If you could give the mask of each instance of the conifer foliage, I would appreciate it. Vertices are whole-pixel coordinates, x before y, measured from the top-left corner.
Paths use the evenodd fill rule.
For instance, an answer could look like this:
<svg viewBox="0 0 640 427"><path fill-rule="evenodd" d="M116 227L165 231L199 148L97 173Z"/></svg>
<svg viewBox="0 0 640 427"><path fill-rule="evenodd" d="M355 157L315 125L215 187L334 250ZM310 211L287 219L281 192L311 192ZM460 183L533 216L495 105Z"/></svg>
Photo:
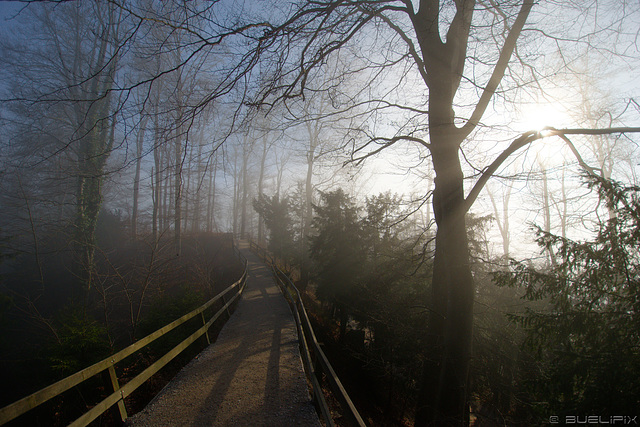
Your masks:
<svg viewBox="0 0 640 427"><path fill-rule="evenodd" d="M608 221L598 221L594 238L583 241L574 241L538 229L537 243L547 251L550 247L557 254L555 264L545 267L537 267L527 262L513 262L512 271L496 273L495 277L500 285L522 288L524 299L532 302L523 313L511 315L513 319L524 327L527 333L526 347L536 358L540 374L530 381L532 401L545 402L544 412L560 415L593 413L615 415L624 415L640 407L640 256L638 243L640 239L640 188L624 186L616 182L592 175L585 178L587 186L597 191L600 197L615 214Z"/></svg>

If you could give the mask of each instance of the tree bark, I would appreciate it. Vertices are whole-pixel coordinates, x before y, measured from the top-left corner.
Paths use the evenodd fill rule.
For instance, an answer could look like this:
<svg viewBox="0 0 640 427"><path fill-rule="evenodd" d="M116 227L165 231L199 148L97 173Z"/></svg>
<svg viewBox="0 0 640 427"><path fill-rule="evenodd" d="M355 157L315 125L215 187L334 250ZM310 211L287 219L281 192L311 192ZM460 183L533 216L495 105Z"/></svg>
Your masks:
<svg viewBox="0 0 640 427"><path fill-rule="evenodd" d="M134 240L137 235L138 209L139 190L141 169L143 146L145 129L147 118L143 118L140 124L140 128L137 135L136 142L136 165L133 190L133 202L131 220L131 235Z"/></svg>
<svg viewBox="0 0 640 427"><path fill-rule="evenodd" d="M465 219L465 202L462 171L459 156L460 145L464 137L454 123L453 101L461 78L474 2L469 1L460 6L448 32L446 44L441 42L437 27L437 12L423 9L421 4L420 13L427 13L416 28L426 61L431 65L428 71L430 148L435 175L433 198L433 211L437 227L434 266L430 304L431 308L427 333L427 351L415 422L415 426L453 426L468 425L468 374L472 339L474 283L470 268L469 253Z"/></svg>
<svg viewBox="0 0 640 427"><path fill-rule="evenodd" d="M260 168L258 180L257 193L258 198L262 196L263 191L265 170L267 154L269 146L267 138L268 134L264 134L263 137L263 145L262 154L260 162ZM258 244L263 245L264 243L264 220L261 213L258 211L258 234L257 238Z"/></svg>
<svg viewBox="0 0 640 427"><path fill-rule="evenodd" d="M248 178L248 164L250 152L249 148L247 146L243 146L242 174L241 179L242 184L241 185L240 208L240 238L246 238L247 216L247 202L249 189ZM246 145L246 139L245 142Z"/></svg>
<svg viewBox="0 0 640 427"><path fill-rule="evenodd" d="M464 211L465 202L463 188L463 176L458 156L458 143L442 141L432 152L434 168L436 172L433 202L434 213L437 226L435 255L431 294L429 322L427 333L428 348L415 422L415 426L455 426L468 424L468 375L472 336L474 284L469 261L469 252Z"/></svg>
<svg viewBox="0 0 640 427"><path fill-rule="evenodd" d="M421 0L418 12L410 15L422 54L422 61L416 64L423 69L422 75L429 90L429 147L436 176L434 181L433 206L437 229L430 307L425 365L415 420L415 426L460 426L469 424L468 377L472 340L474 283L471 271L465 216L470 202L464 198L463 177L459 156L461 144L478 124L505 72L519 36L533 4L530 0L523 0L522 6L506 39L494 69L468 121L459 129L455 124L454 99L462 78L467 55L468 42L475 4L474 0L455 1L456 12L450 24L444 42L440 30L440 2L435 0Z"/></svg>
<svg viewBox="0 0 640 427"><path fill-rule="evenodd" d="M209 182L208 195L206 227L206 231L210 232L214 231L217 227L215 225L215 189L216 185L217 163L217 157L210 166L209 169Z"/></svg>
<svg viewBox="0 0 640 427"><path fill-rule="evenodd" d="M503 247L503 257L506 261L510 255L510 239L509 216L509 202L512 189L510 184L505 195L503 193L502 202L502 215L500 215L500 211L496 199L491 191L487 187L487 192L491 201L499 231L501 235Z"/></svg>
<svg viewBox="0 0 640 427"><path fill-rule="evenodd" d="M183 162L182 150L183 150L181 138L178 134L174 144L175 151L175 162L174 201L174 243L176 255L180 255L181 251L182 200L183 181L182 168Z"/></svg>
<svg viewBox="0 0 640 427"><path fill-rule="evenodd" d="M157 118L154 124L155 129L154 132L154 148L153 152L154 162L154 168L152 171L152 179L153 183L152 188L153 209L152 214L152 237L154 242L157 242L159 236L158 231L161 213L161 199L162 191L161 187L162 177L161 167L162 163L161 158L161 154L159 151L159 146L160 130Z"/></svg>

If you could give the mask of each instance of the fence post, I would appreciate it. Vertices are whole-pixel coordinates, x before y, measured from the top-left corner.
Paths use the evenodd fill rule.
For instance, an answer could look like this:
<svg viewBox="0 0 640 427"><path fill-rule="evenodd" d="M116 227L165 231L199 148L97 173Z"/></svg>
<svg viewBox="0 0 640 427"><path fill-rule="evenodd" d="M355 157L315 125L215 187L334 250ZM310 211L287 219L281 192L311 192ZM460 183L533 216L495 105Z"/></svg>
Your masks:
<svg viewBox="0 0 640 427"><path fill-rule="evenodd" d="M208 327L205 332L206 339L209 346L211 343L210 338L208 332ZM199 314L201 314L201 318L203 323L203 326L206 326L206 322L204 314L204 311L203 311Z"/></svg>
<svg viewBox="0 0 640 427"><path fill-rule="evenodd" d="M231 316L231 314L229 310L229 308L228 306L225 310L228 318L232 317ZM226 301L224 296L225 295L221 296L221 300L223 304L223 306L226 305ZM236 292L239 292L239 288L238 291Z"/></svg>
<svg viewBox="0 0 640 427"><path fill-rule="evenodd" d="M119 382L115 371L114 364L113 365L114 360L112 360L112 364L108 368L109 375L112 387L114 392L116 392L120 390ZM123 423L128 417L125 405L122 397L117 403L118 408L120 417Z"/></svg>

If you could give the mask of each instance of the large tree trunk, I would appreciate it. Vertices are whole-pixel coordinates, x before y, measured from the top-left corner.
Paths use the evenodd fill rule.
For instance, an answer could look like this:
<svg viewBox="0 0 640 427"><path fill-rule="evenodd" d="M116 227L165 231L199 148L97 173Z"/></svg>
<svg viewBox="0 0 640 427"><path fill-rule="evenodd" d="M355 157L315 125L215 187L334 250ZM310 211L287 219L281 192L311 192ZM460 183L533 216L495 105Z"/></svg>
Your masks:
<svg viewBox="0 0 640 427"><path fill-rule="evenodd" d="M79 171L77 182L76 199L77 203L75 224L76 228L77 255L82 270L80 274L86 290L91 290L95 269L95 255L96 231L99 213L102 205L102 189L105 164L113 143L115 123L114 118L109 131L109 125L105 125L105 120L94 119L91 123L97 123L83 142L78 161ZM106 101L102 111L105 117L110 102Z"/></svg>
<svg viewBox="0 0 640 427"><path fill-rule="evenodd" d="M90 64L90 77L88 81L88 95L95 98L89 105L88 110L83 110L81 101L76 104L76 111L80 134L85 136L79 140L77 164L78 172L76 195L76 253L82 270L78 276L82 278L86 291L91 290L95 269L95 260L96 230L99 214L102 204L102 188L106 163L113 146L115 126L115 116L109 118L111 107L111 90L117 67L117 56L111 57L109 65L107 59L113 27L105 26L103 35L95 46L97 50L94 62ZM114 10L109 7L109 18Z"/></svg>
<svg viewBox="0 0 640 427"><path fill-rule="evenodd" d="M469 424L468 388L468 374L471 350L473 318L474 282L471 272L465 218L468 203L464 198L463 177L459 157L460 145L479 121L501 80L518 38L533 4L530 0L524 0L519 13L508 35L490 79L469 120L462 128L456 128L453 109L455 96L463 76L472 19L475 6L475 0L455 1L456 11L443 40L440 31L440 1L421 0L419 9L412 19L425 65L423 77L429 89L429 123L430 149L436 178L433 196L433 206L437 229L431 300L426 302L430 308L428 331L427 353L415 421L415 426L461 426Z"/></svg>
<svg viewBox="0 0 640 427"><path fill-rule="evenodd" d="M432 150L433 162L436 173L433 204L437 227L435 256L428 331L428 349L415 426L455 426L468 424L468 375L472 336L474 283L470 268L464 209L463 176L458 156L458 144L454 141L444 141Z"/></svg>
<svg viewBox="0 0 640 427"><path fill-rule="evenodd" d="M466 205L463 184L464 178L459 157L460 146L464 136L455 125L453 103L460 81L466 50L466 44L474 2L470 1L464 4L458 11L447 36L447 44L441 44L440 37L430 26L434 15L426 16L418 33L422 36L421 45L431 66L427 82L429 87L429 120L430 150L435 174L433 198L434 215L437 226L431 300L426 303L431 307L428 325L426 358L415 422L415 426L457 426L468 425L468 415L467 388L472 336L474 283L470 268L469 253L465 219Z"/></svg>

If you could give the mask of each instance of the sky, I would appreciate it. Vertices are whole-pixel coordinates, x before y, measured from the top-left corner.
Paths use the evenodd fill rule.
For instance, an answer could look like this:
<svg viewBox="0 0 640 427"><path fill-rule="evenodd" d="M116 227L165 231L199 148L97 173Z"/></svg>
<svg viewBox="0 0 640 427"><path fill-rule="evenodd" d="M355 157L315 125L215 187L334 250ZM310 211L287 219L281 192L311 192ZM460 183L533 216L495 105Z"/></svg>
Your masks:
<svg viewBox="0 0 640 427"><path fill-rule="evenodd" d="M558 127L571 126L575 105L572 98L576 88L571 82L561 81L556 84L564 88L554 92L554 99L549 102L539 99L528 100L528 105L506 117L500 115L504 108L496 101L494 110L490 110L484 120L491 123L508 123L508 129L504 132L482 137L488 140L471 141L472 145L477 143L477 149L470 160L473 165L484 165L495 156L502 143L512 140L522 131L536 129L546 125ZM415 149L401 145L366 162L362 170L359 183L352 185L354 191L364 194L375 194L387 191L403 194L407 196L424 194L429 185L424 176L429 171L427 166L416 161ZM512 217L512 237L519 242L531 242L530 227L532 223L541 224L541 211L532 193L539 190L539 177L532 174L527 182L524 176L520 176L514 185L514 191L510 209ZM520 171L530 171L537 158L542 160L553 169L553 191L559 191L558 182L563 163L568 159L565 153L558 149L559 140L542 141L530 149L521 153L509 162ZM638 92L637 82L634 87L629 83L634 81L633 67L621 68L617 77L605 80L612 83L608 86L631 95ZM24 3L0 1L0 24L5 29L12 25L12 21L6 21L24 7ZM477 213L491 213L492 209L485 192L474 208ZM291 182L300 179L300 168L289 168L296 175L291 177ZM499 178L489 185L495 189L503 185ZM400 169L398 165L415 165L415 170ZM472 186L472 179L466 183L467 190ZM470 167L465 171L471 176L474 172ZM494 226L491 232L494 236L498 228ZM580 184L574 180L571 185L576 187ZM573 187L572 191L581 194L579 190Z"/></svg>
<svg viewBox="0 0 640 427"><path fill-rule="evenodd" d="M14 1L0 0L0 21L3 25L7 25L7 21L18 13L22 9L26 6L24 2Z"/></svg>

